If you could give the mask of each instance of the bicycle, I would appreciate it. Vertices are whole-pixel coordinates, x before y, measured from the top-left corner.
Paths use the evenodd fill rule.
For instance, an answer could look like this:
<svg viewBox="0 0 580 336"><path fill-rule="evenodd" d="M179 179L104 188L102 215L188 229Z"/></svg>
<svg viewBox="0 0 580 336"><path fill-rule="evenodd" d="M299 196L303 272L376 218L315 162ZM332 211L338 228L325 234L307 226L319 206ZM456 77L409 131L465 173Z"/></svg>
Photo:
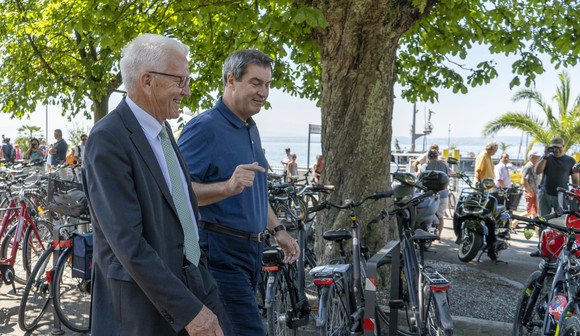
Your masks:
<svg viewBox="0 0 580 336"><path fill-rule="evenodd" d="M390 262L391 257L379 252L368 260L368 251L358 244L359 229L354 208L369 199L376 199L392 196L392 191L370 195L357 202L349 202L342 206L323 202L317 209L332 207L340 209L347 209L351 218L352 232L341 230L325 232L323 236L326 240L335 241L340 245L341 255L337 263L321 266L311 271L320 290L319 316L317 325L320 329L321 335L349 335L360 333L363 326L365 333L381 335L381 322L388 327L391 323L389 315L379 305L383 293L374 292L372 297L363 296L362 286L363 280L367 287L376 287L376 278L367 277L368 271L373 267L376 274L376 268ZM423 266L423 256L422 249L420 261L417 259L415 243L439 238L434 235L419 229L412 231L415 213L413 207L426 197L430 197L434 193L430 191L417 195L404 204L398 205L391 213L384 210L368 224L377 223L390 215L401 216L405 213L401 242L402 248L401 257L403 261L398 270L392 270L406 286L395 285L390 304L391 314L396 317L396 309L403 308L414 313L413 319L409 319L410 331L397 328L398 335L413 334L424 335L423 330L429 330L434 332L427 335L452 335L452 327L446 291L449 287L448 281L436 272L428 272L429 268ZM346 254L342 246L342 241L353 238L352 263L346 263ZM374 312L373 317L378 315L378 319L365 317L369 311ZM403 299L398 299L400 293Z"/></svg>
<svg viewBox="0 0 580 336"><path fill-rule="evenodd" d="M580 218L580 213L573 210L557 211L542 218L537 217L533 219L512 214L513 219L528 223L530 227L537 226L544 228L540 240L540 247L543 253L543 259L540 265L540 270L531 274L527 280L516 307L516 314L513 325L513 335L576 335L575 331L580 327L580 320L575 316L580 310L580 285L577 276L580 266L576 258L580 254L579 239L580 229L550 223L548 220L559 217L564 214Z"/></svg>
<svg viewBox="0 0 580 336"><path fill-rule="evenodd" d="M7 192L8 207L3 209L5 211L0 226L0 237L2 237L2 241L0 245L0 274L4 283L8 285L12 285L15 289L13 281L23 284L25 284L31 271L32 267L36 262L37 258L41 255L50 239L50 233L53 227L52 223L42 220L33 220L33 218L39 214L25 194L25 190L27 186L23 184L21 177L14 181L8 181L4 180L4 187ZM16 198L12 196L11 186L15 184L22 184ZM21 262L18 262L17 257L19 250L22 254Z"/></svg>
<svg viewBox="0 0 580 336"><path fill-rule="evenodd" d="M77 226L77 224L69 224L55 227L54 234L55 238L37 262L30 276L23 292L19 308L18 319L19 327L24 331L30 331L36 327L45 313L51 302L57 318L69 329L76 332L85 333L90 331L91 282L89 278L76 276L73 272L73 253L74 247L79 241L74 239L75 235L64 229Z"/></svg>
<svg viewBox="0 0 580 336"><path fill-rule="evenodd" d="M307 246L307 236L313 221L305 222L295 214L290 214L292 221L298 232L297 242L301 250L299 258L295 264L283 264L284 254L278 246L267 246L263 253L263 271L262 278L267 280L265 287L260 287L258 292L263 301L262 305L266 314L268 335L296 335L298 327L308 324L311 309L305 291L305 267L316 267L316 257L312 249ZM289 197L296 198L295 192L290 192ZM287 188L281 184L280 188Z"/></svg>

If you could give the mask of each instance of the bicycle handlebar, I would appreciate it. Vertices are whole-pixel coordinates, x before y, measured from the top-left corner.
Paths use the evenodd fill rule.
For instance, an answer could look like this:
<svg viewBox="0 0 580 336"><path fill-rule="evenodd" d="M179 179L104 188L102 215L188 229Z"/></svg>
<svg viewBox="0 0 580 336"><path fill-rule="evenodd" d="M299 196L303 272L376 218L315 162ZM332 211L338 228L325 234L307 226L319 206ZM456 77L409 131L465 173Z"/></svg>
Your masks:
<svg viewBox="0 0 580 336"><path fill-rule="evenodd" d="M557 191L565 194L572 197L577 197L577 194L568 190L568 189L560 187L557 187Z"/></svg>
<svg viewBox="0 0 580 336"><path fill-rule="evenodd" d="M560 231L569 232L573 232L580 235L580 229L577 229L570 227L549 223L548 220L558 217L562 216L564 214L569 214L574 216L580 218L580 213L573 211L564 211L560 210L547 215L542 218L538 217L533 218L533 219L512 214L510 217L517 220L523 221L536 226L547 227Z"/></svg>
<svg viewBox="0 0 580 336"><path fill-rule="evenodd" d="M378 200L378 199L392 197L393 193L392 189L384 192L376 192L363 198L363 199L357 202L347 201L345 205L339 205L333 204L327 201L324 201L318 205L308 208L309 213L331 208L344 209L354 208L359 206L369 199Z"/></svg>

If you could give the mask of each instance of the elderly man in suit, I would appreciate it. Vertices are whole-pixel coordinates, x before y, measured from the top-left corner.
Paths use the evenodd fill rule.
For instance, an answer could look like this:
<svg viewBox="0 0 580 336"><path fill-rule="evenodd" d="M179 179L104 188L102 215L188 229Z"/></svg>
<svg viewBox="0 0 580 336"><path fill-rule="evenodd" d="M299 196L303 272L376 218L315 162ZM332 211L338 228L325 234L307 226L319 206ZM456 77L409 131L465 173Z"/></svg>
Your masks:
<svg viewBox="0 0 580 336"><path fill-rule="evenodd" d="M199 248L197 228L198 213L196 197L192 189L187 167L178 149L166 120L177 118L182 97L191 95L189 86L188 47L177 41L160 35L144 34L131 41L122 51L121 74L128 94L114 110L96 124L86 145L83 175L93 221L94 239L92 319L92 335L224 335L218 321L219 302L216 284L206 267L205 257Z"/></svg>

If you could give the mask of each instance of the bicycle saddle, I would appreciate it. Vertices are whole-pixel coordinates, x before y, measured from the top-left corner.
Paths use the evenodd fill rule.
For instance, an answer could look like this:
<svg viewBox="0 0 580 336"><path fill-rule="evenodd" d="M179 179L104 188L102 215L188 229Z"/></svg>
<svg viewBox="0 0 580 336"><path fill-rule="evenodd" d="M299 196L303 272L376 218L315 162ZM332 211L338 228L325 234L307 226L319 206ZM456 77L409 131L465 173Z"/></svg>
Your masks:
<svg viewBox="0 0 580 336"><path fill-rule="evenodd" d="M436 240L440 238L436 235L425 231L421 229L416 229L413 235L410 239L410 241L414 241L419 240L419 241L424 240Z"/></svg>
<svg viewBox="0 0 580 336"><path fill-rule="evenodd" d="M323 238L326 240L332 241L336 241L338 242L352 238L352 234L351 231L344 229L338 229L340 230L328 231L323 233Z"/></svg>

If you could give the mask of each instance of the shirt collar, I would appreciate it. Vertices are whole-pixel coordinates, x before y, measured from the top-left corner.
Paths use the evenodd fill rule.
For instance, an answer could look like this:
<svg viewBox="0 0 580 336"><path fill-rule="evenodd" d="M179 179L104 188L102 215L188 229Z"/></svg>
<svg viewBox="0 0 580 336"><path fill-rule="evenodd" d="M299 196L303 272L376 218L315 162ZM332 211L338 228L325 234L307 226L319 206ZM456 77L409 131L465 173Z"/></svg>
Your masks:
<svg viewBox="0 0 580 336"><path fill-rule="evenodd" d="M222 100L222 96L217 100L216 106L218 110L226 120L228 120L234 127L239 128L246 126L250 128L256 125L256 124L252 117L248 118L246 122L242 120L232 112Z"/></svg>
<svg viewBox="0 0 580 336"><path fill-rule="evenodd" d="M126 98L126 102L135 116L138 122L147 136L151 138L156 138L159 134L163 126L152 116L146 112L136 104L127 96Z"/></svg>

